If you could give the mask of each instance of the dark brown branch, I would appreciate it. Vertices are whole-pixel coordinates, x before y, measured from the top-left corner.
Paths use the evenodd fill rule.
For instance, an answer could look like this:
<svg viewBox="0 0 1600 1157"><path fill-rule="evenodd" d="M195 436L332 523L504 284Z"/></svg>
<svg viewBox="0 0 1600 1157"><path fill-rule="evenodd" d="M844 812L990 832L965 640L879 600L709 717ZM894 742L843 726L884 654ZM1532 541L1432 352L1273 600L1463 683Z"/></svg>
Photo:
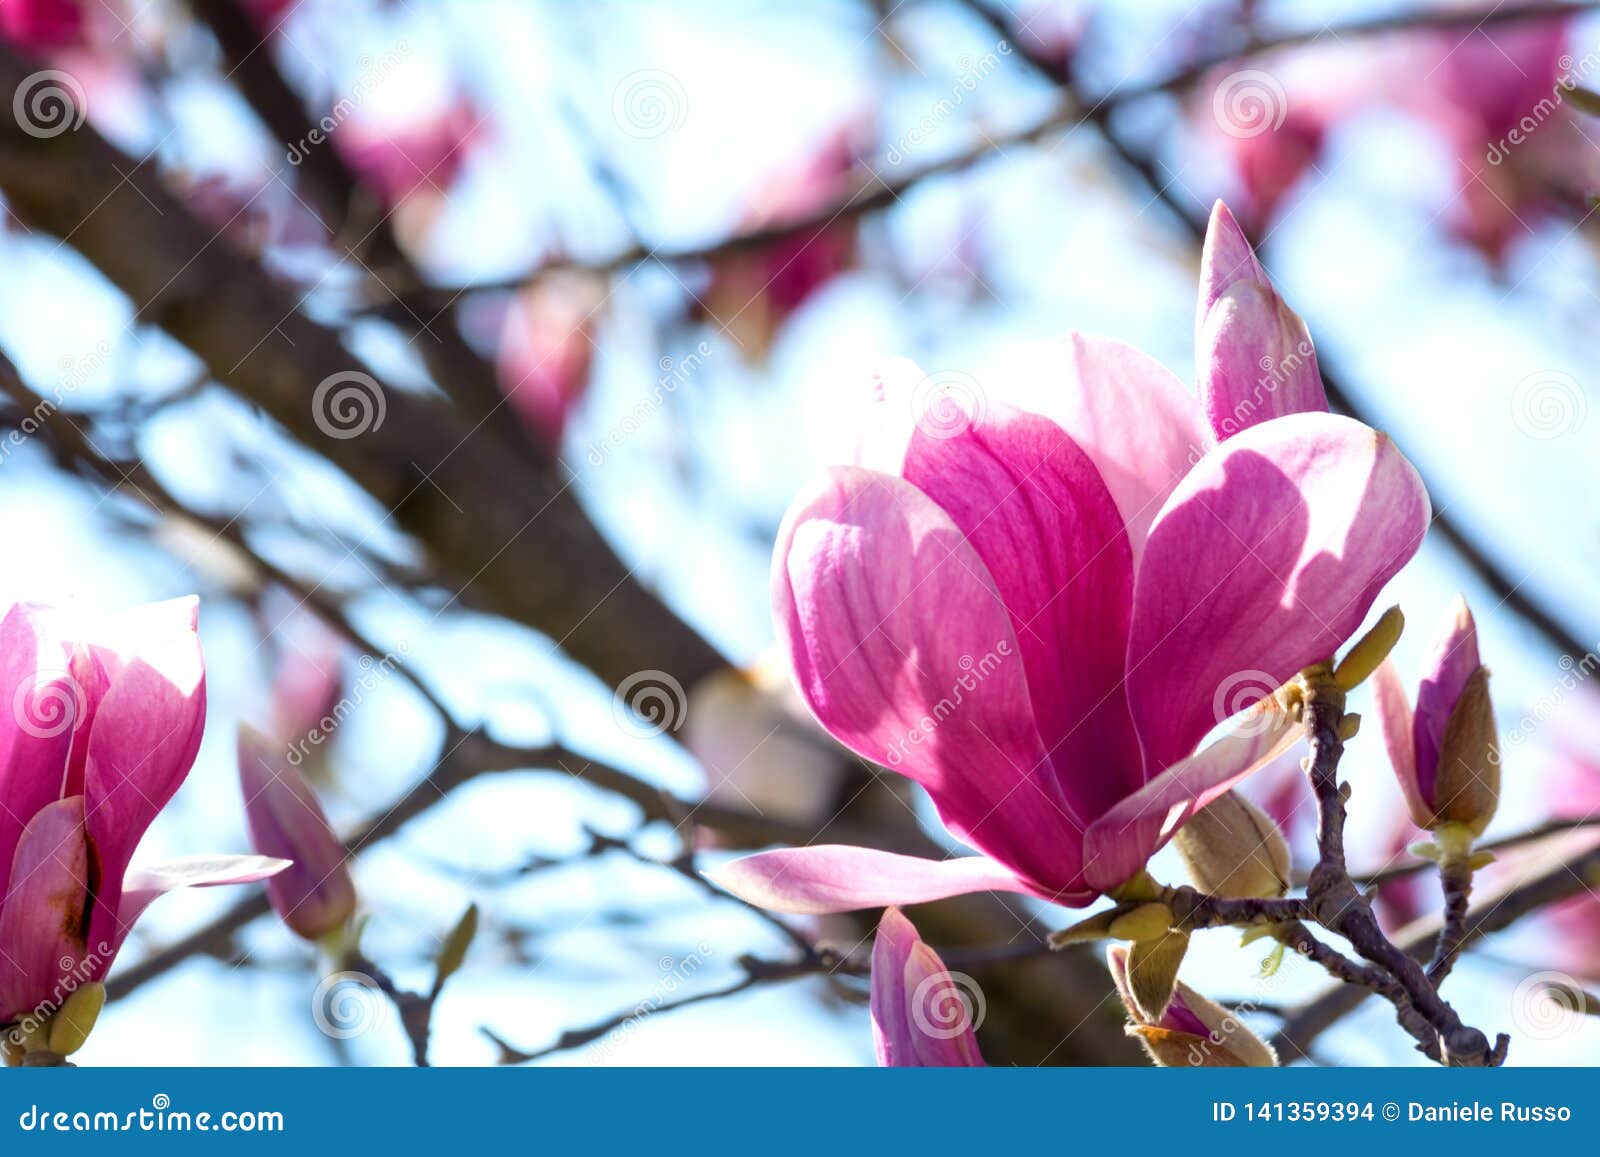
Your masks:
<svg viewBox="0 0 1600 1157"><path fill-rule="evenodd" d="M1515 849L1559 835L1587 829L1600 827L1600 817L1585 817L1552 820L1522 832L1474 844L1474 852L1495 852ZM1376 887L1432 869L1435 865L1430 861L1418 860L1411 863L1397 865L1353 877L1356 883L1365 887Z"/></svg>
<svg viewBox="0 0 1600 1157"><path fill-rule="evenodd" d="M372 193L363 187L329 140L315 145L315 126L303 103L277 67L274 50L243 5L234 0L189 0L191 9L216 39L230 78L267 129L285 148L301 141L298 186L347 254L367 271L388 300L401 302L387 287L417 283L423 277L405 253L392 228L390 218ZM547 459L548 451L527 433L501 394L493 367L474 351L449 317L412 315L405 319L432 377L442 390L458 398L472 414L483 419L520 454L535 460Z"/></svg>
<svg viewBox="0 0 1600 1157"><path fill-rule="evenodd" d="M1594 848L1557 863L1525 881L1506 888L1468 913L1462 943L1463 949L1548 906L1590 890L1590 880L1600 876L1600 848ZM1317 1038L1355 1008L1367 994L1347 987L1329 991L1293 1012L1279 1032L1279 1043L1289 1050L1309 1048ZM1400 948L1415 961L1429 960L1440 934L1439 920L1429 920L1401 940Z"/></svg>
<svg viewBox="0 0 1600 1157"><path fill-rule="evenodd" d="M199 356L214 377L267 412L302 443L336 463L428 548L434 563L458 585L459 598L542 631L613 686L641 670L668 671L686 687L727 666L721 656L636 580L587 519L565 480L510 451L440 400L386 385L344 347L337 335L298 312L298 302L255 264L217 240L164 188L149 165L135 163L86 126L50 140L31 136L12 119L0 124L0 184L16 217L68 240L132 300L139 320L158 325ZM339 428L312 400L320 383L363 374L373 401L361 433ZM7 46L0 46L0 87L19 85L33 69Z"/></svg>

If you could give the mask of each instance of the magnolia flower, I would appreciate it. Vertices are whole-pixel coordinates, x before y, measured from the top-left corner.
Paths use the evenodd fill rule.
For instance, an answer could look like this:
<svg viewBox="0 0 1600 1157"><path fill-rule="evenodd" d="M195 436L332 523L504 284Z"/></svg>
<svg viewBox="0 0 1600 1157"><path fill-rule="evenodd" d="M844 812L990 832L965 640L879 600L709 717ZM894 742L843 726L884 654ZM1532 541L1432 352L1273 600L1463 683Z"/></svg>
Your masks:
<svg viewBox="0 0 1600 1157"><path fill-rule="evenodd" d="M875 1047L879 1064L886 1067L976 1067L984 1064L974 1033L974 1015L957 977L946 970L938 955L921 940L912 924L897 908L887 907L879 923L872 956L870 1008Z"/></svg>
<svg viewBox="0 0 1600 1157"><path fill-rule="evenodd" d="M1499 790L1498 746L1488 687L1489 670L1480 663L1475 623L1463 599L1458 596L1447 616L1419 689L1414 713L1393 662L1386 659L1374 677L1375 700L1388 752L1415 824L1432 832L1448 825L1462 825L1474 835L1481 834L1497 809Z"/></svg>
<svg viewBox="0 0 1600 1157"><path fill-rule="evenodd" d="M0 1024L50 1017L66 991L102 980L133 924L153 900L175 887L260 881L285 867L285 861L258 856L196 856L140 869L129 866L142 835L186 778L199 746L205 718L204 670L196 632L197 600L189 598L141 607L101 621L85 621L45 607L17 603L0 623L0 728L0 941Z"/></svg>
<svg viewBox="0 0 1600 1157"><path fill-rule="evenodd" d="M1332 653L1357 629L1382 586L1414 554L1429 521L1429 502L1415 471L1384 435L1329 413L1312 362L1264 386L1242 370L1262 356L1280 357L1295 325L1224 207L1212 217L1201 278L1201 403L1155 361L1117 342L1070 336L1028 378L977 398L976 414L911 416L910 395L926 387L901 371L883 383L888 402L904 404L902 430L869 441L864 455L884 468L834 467L798 497L779 532L773 571L774 616L803 700L830 735L864 758L887 764L925 787L950 831L985 854L932 861L842 845L768 851L725 866L718 881L745 899L776 910L817 913L923 901L979 890L1015 890L1076 907L1129 881L1188 818L1294 741L1294 719L1273 689ZM1197 753L1200 739L1241 706L1250 710L1229 734Z"/></svg>
<svg viewBox="0 0 1600 1157"><path fill-rule="evenodd" d="M559 447L570 415L587 392L594 362L596 329L606 297L605 287L588 277L556 275L535 282L519 291L506 313L497 354L497 371L501 388L511 406L535 438L548 447Z"/></svg>
<svg viewBox="0 0 1600 1157"><path fill-rule="evenodd" d="M247 727L241 727L238 739L239 774L253 845L257 852L290 861L289 867L266 882L272 905L286 925L300 937L314 941L343 927L356 910L356 892L347 864L347 851L332 831L325 814L307 781L288 760L283 745Z"/></svg>
<svg viewBox="0 0 1600 1157"><path fill-rule="evenodd" d="M1133 996L1128 974L1128 950L1118 945L1108 948L1108 967L1131 1020L1128 1032L1139 1038L1154 1062L1162 1067L1269 1067L1277 1065L1276 1054L1232 1013L1179 982L1159 1018L1153 1020L1144 1015Z"/></svg>
<svg viewBox="0 0 1600 1157"><path fill-rule="evenodd" d="M857 232L854 217L847 216L755 248L723 255L712 265L710 282L697 299L701 310L735 337L740 348L759 358L768 353L781 326L825 286L855 262ZM752 233L789 224L837 203L852 191L851 179L856 169L858 127L848 125L833 132L820 148L765 179L748 200L739 222L740 231Z"/></svg>

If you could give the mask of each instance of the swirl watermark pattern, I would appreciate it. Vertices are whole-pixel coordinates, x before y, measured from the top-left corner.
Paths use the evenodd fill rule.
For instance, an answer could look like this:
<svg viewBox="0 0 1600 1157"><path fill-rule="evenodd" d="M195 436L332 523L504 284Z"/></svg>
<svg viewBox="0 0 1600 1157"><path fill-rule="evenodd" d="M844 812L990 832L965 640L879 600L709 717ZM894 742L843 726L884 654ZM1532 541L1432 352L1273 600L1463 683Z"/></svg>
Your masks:
<svg viewBox="0 0 1600 1157"><path fill-rule="evenodd" d="M1273 698L1279 683L1264 671L1250 669L1228 676L1218 687L1213 698L1214 718L1218 724L1238 717L1230 728L1230 733L1242 737L1250 737L1262 734L1271 728L1275 721L1277 700Z"/></svg>
<svg viewBox="0 0 1600 1157"><path fill-rule="evenodd" d="M329 376L317 385L312 397L313 419L318 429L330 438L348 440L381 427L386 416L386 400L383 389L375 379L362 371L343 371Z"/></svg>
<svg viewBox="0 0 1600 1157"><path fill-rule="evenodd" d="M1530 975L1518 984L1512 995L1512 1020L1520 1034L1532 1040L1550 1041L1577 1031L1584 1019L1593 1012L1588 1006L1588 998L1573 976L1557 971L1542 971Z"/></svg>
<svg viewBox="0 0 1600 1157"><path fill-rule="evenodd" d="M979 1029L986 1016L986 1001L981 988L971 976L964 973L946 971L924 977L914 989L910 1000L912 1020L918 1029L926 1035L935 1039L948 1040Z"/></svg>
<svg viewBox="0 0 1600 1157"><path fill-rule="evenodd" d="M86 117L87 97L82 84L70 73L57 69L46 69L31 74L23 80L14 94L13 103L14 118L23 132L38 139L51 139L82 127Z"/></svg>
<svg viewBox="0 0 1600 1157"><path fill-rule="evenodd" d="M637 139L653 139L679 130L686 119L688 107L687 93L677 77L662 69L637 70L621 79L613 93L612 105L614 121L624 133Z"/></svg>
<svg viewBox="0 0 1600 1157"><path fill-rule="evenodd" d="M1237 138L1252 138L1280 128L1288 113L1288 99L1283 85L1270 73L1257 69L1246 69L1232 73L1219 83L1213 94L1212 109L1214 118L1224 133Z"/></svg>
<svg viewBox="0 0 1600 1157"><path fill-rule="evenodd" d="M1511 401L1513 422L1523 435L1540 440L1552 440L1577 431L1582 426L1587 414L1587 400L1581 385L1570 375L1556 370L1542 370L1524 377L1513 390Z"/></svg>
<svg viewBox="0 0 1600 1157"><path fill-rule="evenodd" d="M363 972L341 971L326 976L317 985L312 997L312 1016L317 1028L328 1037L339 1040L351 1039L382 1028L387 1024L391 1009L390 1002L374 979Z"/></svg>
<svg viewBox="0 0 1600 1157"><path fill-rule="evenodd" d="M12 715L17 726L30 736L40 739L53 738L79 726L87 711L87 699L83 688L66 672L42 671L18 685L12 699Z"/></svg>
<svg viewBox="0 0 1600 1157"><path fill-rule="evenodd" d="M687 711L687 697L683 686L675 677L661 670L651 669L634 673L620 683L613 698L613 714L619 728L632 735L642 738L654 737L668 731L675 731L683 724Z"/></svg>
<svg viewBox="0 0 1600 1157"><path fill-rule="evenodd" d="M911 392L912 413L917 429L926 436L940 440L958 437L982 421L987 409L986 395L980 383L971 375L955 371L943 371L926 376Z"/></svg>

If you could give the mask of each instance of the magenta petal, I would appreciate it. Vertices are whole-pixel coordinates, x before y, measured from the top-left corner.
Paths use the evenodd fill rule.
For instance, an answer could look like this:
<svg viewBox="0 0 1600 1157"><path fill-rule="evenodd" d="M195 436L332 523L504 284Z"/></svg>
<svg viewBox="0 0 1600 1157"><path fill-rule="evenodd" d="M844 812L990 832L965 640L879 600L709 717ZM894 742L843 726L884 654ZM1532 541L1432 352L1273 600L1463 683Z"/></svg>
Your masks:
<svg viewBox="0 0 1600 1157"><path fill-rule="evenodd" d="M1218 199L1214 204L1207 228L1202 251L1196 330L1197 337L1210 311L1232 285L1244 281L1270 287L1270 281L1238 221L1224 203Z"/></svg>
<svg viewBox="0 0 1600 1157"><path fill-rule="evenodd" d="M28 1015L60 993L63 985L81 979L76 974L84 958L84 910L89 896L89 861L82 796L53 802L35 815L22 833L11 868L11 884L0 913L0 1024ZM100 971L109 966L109 958L97 963Z"/></svg>
<svg viewBox="0 0 1600 1157"><path fill-rule="evenodd" d="M1192 466L1215 443L1197 404L1186 387L1170 371L1142 351L1113 340L1073 334L1051 350L1065 365L1040 364L1036 369L1040 388L1027 405L1058 423L1091 458L1110 491L1125 522L1135 566L1142 556L1148 530L1167 497Z"/></svg>
<svg viewBox="0 0 1600 1157"><path fill-rule="evenodd" d="M1212 430L1219 441L1264 421L1297 412L1326 412L1328 406L1312 341L1302 320L1289 308L1268 279L1234 218L1219 200L1213 210L1203 254L1196 340L1200 400Z"/></svg>
<svg viewBox="0 0 1600 1157"><path fill-rule="evenodd" d="M4 895L17 845L25 826L41 809L62 797L70 744L82 721L84 702L69 674L69 657L53 626L53 611L18 602L0 622L0 740L0 828L0 896Z"/></svg>
<svg viewBox="0 0 1600 1157"><path fill-rule="evenodd" d="M1414 821L1421 826L1432 822L1432 804L1420 791L1414 740L1414 716L1400 676L1391 659L1384 659L1370 680L1375 706L1387 752Z"/></svg>
<svg viewBox="0 0 1600 1157"><path fill-rule="evenodd" d="M1085 825L1144 782L1142 758L1123 684L1132 596L1132 561L1122 518L1090 458L1060 428L1044 417L994 406L985 418L946 438L915 434L905 460L905 478L934 499L967 537L995 581L1016 633L1039 732L1056 770L1062 794L1078 822Z"/></svg>
<svg viewBox="0 0 1600 1157"><path fill-rule="evenodd" d="M1133 713L1151 769L1168 766L1188 756L1209 729L1313 663L1328 659L1358 627L1381 588L1414 554L1429 523L1430 506L1418 475L1388 438L1347 417L1298 413L1250 428L1207 454L1171 496L1153 527L1136 585L1128 684Z"/></svg>
<svg viewBox="0 0 1600 1157"><path fill-rule="evenodd" d="M707 874L713 882L752 905L771 910L801 914L830 914L898 904L915 904L987 890L1037 894L1019 877L985 856L963 857L937 861L846 845L820 845L758 853L737 859Z"/></svg>
<svg viewBox="0 0 1600 1157"><path fill-rule="evenodd" d="M100 882L91 930L91 940L107 934L115 921L124 872L144 832L184 781L198 751L205 718L204 675L198 641L191 628L154 641L116 676L97 709L85 770L87 825L100 862Z"/></svg>
<svg viewBox="0 0 1600 1157"><path fill-rule="evenodd" d="M987 568L950 518L926 495L902 479L852 467L837 467L797 500L780 531L773 573L774 619L788 651L801 695L824 728L856 753L899 770L927 789L947 826L958 836L1044 887L1070 888L1077 880L1079 839L1036 729L1012 623Z"/></svg>
<svg viewBox="0 0 1600 1157"><path fill-rule="evenodd" d="M257 882L272 879L291 865L287 860L259 855L196 855L130 868L126 874L114 925L108 925L109 944L114 953L149 904L167 893L182 888L233 885Z"/></svg>
<svg viewBox="0 0 1600 1157"><path fill-rule="evenodd" d="M907 1067L915 1064L916 1050L911 1034L905 985L905 964L913 947L920 942L914 926L896 907L890 906L884 912L878 925L872 953L870 981L870 1012L875 1051L879 1065L883 1067Z"/></svg>
<svg viewBox="0 0 1600 1157"><path fill-rule="evenodd" d="M1194 814L1290 748L1300 733L1300 725L1276 697L1261 701L1233 721L1228 732L1196 754L1168 768L1093 824L1086 835L1084 876L1089 885L1107 892L1128 881Z"/></svg>
<svg viewBox="0 0 1600 1157"><path fill-rule="evenodd" d="M1417 786L1421 798L1433 801L1441 747L1449 719L1470 678L1481 667L1475 623L1463 598L1459 594L1449 611L1424 669L1426 673L1419 685L1414 720L1415 755Z"/></svg>

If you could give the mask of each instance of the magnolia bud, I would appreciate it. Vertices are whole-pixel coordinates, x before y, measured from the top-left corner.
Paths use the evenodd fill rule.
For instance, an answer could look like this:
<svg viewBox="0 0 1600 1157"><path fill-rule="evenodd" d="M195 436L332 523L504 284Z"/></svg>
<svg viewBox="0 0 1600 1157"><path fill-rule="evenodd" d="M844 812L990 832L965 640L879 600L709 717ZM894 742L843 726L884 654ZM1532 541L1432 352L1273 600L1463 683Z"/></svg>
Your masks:
<svg viewBox="0 0 1600 1157"><path fill-rule="evenodd" d="M252 841L258 853L293 861L289 867L266 881L269 898L286 925L299 936L313 941L341 929L355 912L357 899L344 848L331 829L317 798L298 770L290 764L282 746L247 727L241 727L238 742L239 771Z"/></svg>
<svg viewBox="0 0 1600 1157"><path fill-rule="evenodd" d="M1290 882L1290 851L1286 840L1271 818L1239 793L1230 791L1203 808L1176 833L1173 841L1196 887L1209 894L1231 898L1279 897L1287 893Z"/></svg>
<svg viewBox="0 0 1600 1157"><path fill-rule="evenodd" d="M1210 1067L1275 1066L1278 1058L1271 1048L1245 1026L1238 1016L1197 993L1182 981L1176 981L1170 999L1158 1017L1151 1017L1134 996L1131 951L1116 945L1108 950L1108 967L1131 1020L1129 1033L1138 1037L1153 1061L1163 1067Z"/></svg>
<svg viewBox="0 0 1600 1157"><path fill-rule="evenodd" d="M1415 823L1428 831L1455 824L1475 836L1481 833L1495 814L1499 793L1499 759L1497 735L1488 688L1488 669L1480 663L1475 625L1466 604L1458 597L1450 612L1419 689L1414 713L1392 662L1384 661L1373 678L1376 702L1388 751Z"/></svg>

